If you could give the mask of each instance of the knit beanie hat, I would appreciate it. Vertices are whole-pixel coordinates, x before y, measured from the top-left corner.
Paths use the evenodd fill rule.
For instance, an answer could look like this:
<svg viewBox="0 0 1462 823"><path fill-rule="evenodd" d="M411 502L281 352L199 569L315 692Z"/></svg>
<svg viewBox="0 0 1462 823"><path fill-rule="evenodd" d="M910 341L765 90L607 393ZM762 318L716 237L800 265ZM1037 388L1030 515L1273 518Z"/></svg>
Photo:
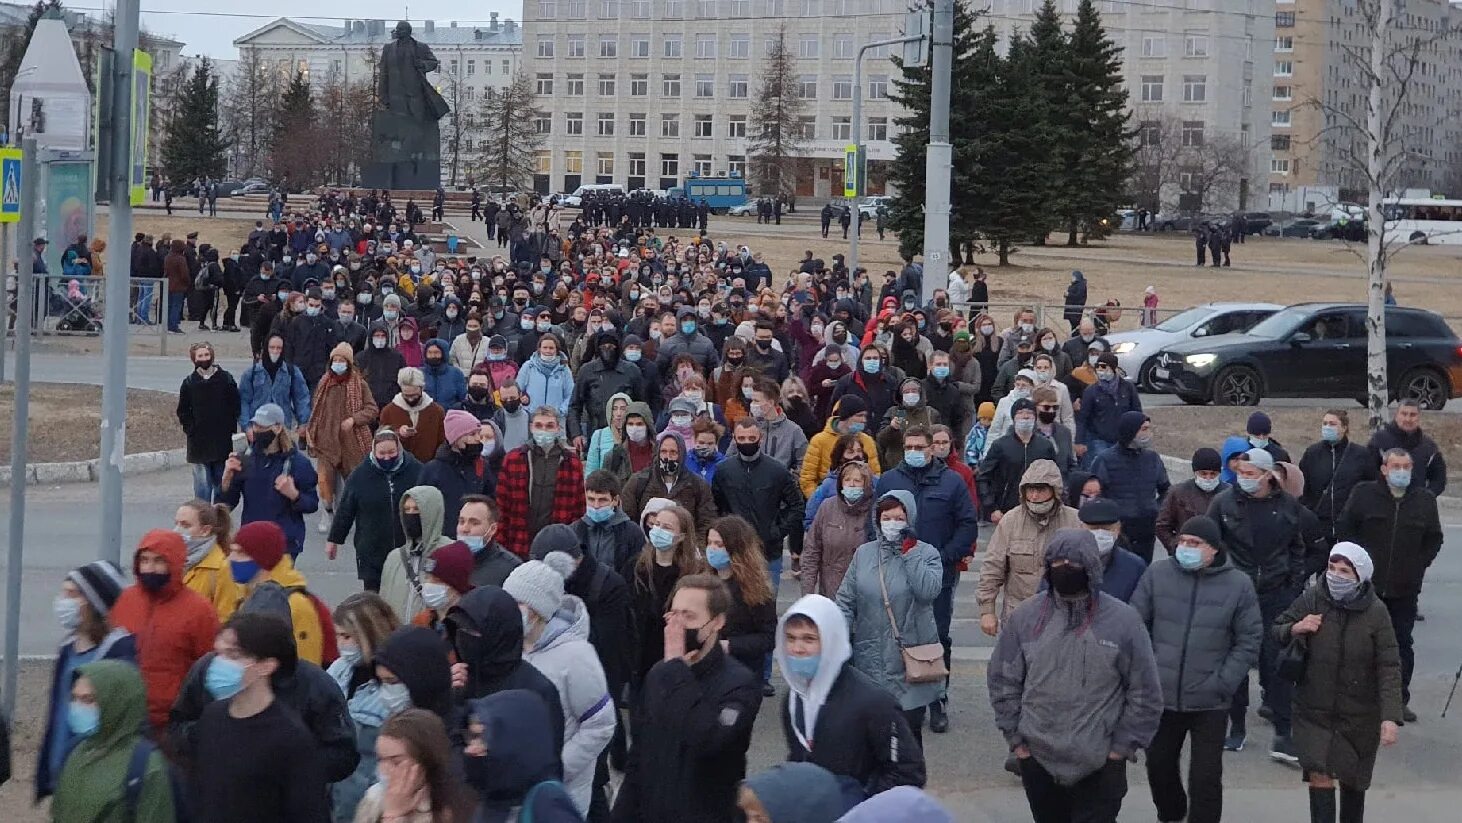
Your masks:
<svg viewBox="0 0 1462 823"><path fill-rule="evenodd" d="M468 546L460 540L440 547L422 561L422 571L435 576L448 586L460 594L464 594L473 588L470 578L474 565L473 556Z"/></svg>
<svg viewBox="0 0 1462 823"><path fill-rule="evenodd" d="M858 414L863 413L868 411L867 403L861 398L855 395L845 395L838 401L837 416L838 421L845 421Z"/></svg>
<svg viewBox="0 0 1462 823"><path fill-rule="evenodd" d="M1271 420L1268 415L1262 412L1256 411L1249 416L1246 426L1246 433L1256 435L1262 435L1266 436L1270 434L1272 430L1272 425Z"/></svg>
<svg viewBox="0 0 1462 823"><path fill-rule="evenodd" d="M89 563L70 572L66 579L75 584L92 608L100 616L106 617L125 586L125 581L119 569L109 561L99 561Z"/></svg>
<svg viewBox="0 0 1462 823"><path fill-rule="evenodd" d="M1197 515L1187 520L1182 526L1179 532L1180 535L1187 535L1199 538L1222 553L1224 549L1221 530L1217 522L1205 515Z"/></svg>
<svg viewBox="0 0 1462 823"><path fill-rule="evenodd" d="M1194 471L1220 471L1222 467L1219 453L1211 448L1204 447L1196 450L1192 457L1191 466Z"/></svg>
<svg viewBox="0 0 1462 823"><path fill-rule="evenodd" d="M243 550L245 554L266 570L272 570L280 561L286 549L286 538L280 526L270 521L256 521L239 528L232 540Z"/></svg>
<svg viewBox="0 0 1462 823"><path fill-rule="evenodd" d="M994 403L989 401L985 401L980 404L977 411L977 419L986 420L993 420L996 413L996 407Z"/></svg>
<svg viewBox="0 0 1462 823"><path fill-rule="evenodd" d="M503 589L517 601L527 607L546 621L557 611L564 595L564 576L543 561L531 560L516 567L504 582Z"/></svg>
<svg viewBox="0 0 1462 823"><path fill-rule="evenodd" d="M450 446L456 443L458 439L479 430L480 424L477 418L470 413L462 410L453 410L447 412L444 419L444 426L446 443Z"/></svg>

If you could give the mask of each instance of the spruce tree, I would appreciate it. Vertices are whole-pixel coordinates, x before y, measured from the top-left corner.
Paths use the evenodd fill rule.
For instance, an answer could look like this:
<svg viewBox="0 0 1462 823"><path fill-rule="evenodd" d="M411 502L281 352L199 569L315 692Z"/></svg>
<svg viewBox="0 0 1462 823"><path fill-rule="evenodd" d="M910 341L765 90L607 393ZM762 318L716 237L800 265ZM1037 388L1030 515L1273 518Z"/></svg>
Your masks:
<svg viewBox="0 0 1462 823"><path fill-rule="evenodd" d="M779 197L791 202L794 197L798 172L802 168L801 151L805 141L802 135L801 114L805 106L799 94L796 61L787 44L787 35L784 26L779 29L763 62L751 119L748 149L751 179L762 196Z"/></svg>
<svg viewBox="0 0 1462 823"><path fill-rule="evenodd" d="M296 72L285 90L280 102L270 154L270 164L273 177L280 182L302 186L315 182L324 159L321 146L326 143L321 137L317 114L308 80L300 72Z"/></svg>
<svg viewBox="0 0 1462 823"><path fill-rule="evenodd" d="M1127 92L1123 81L1121 50L1107 37L1094 1L1081 0L1071 35L1065 72L1069 80L1067 105L1055 114L1061 116L1063 175L1058 181L1064 190L1062 215L1068 235L1067 245L1076 245L1078 231L1089 237L1103 237L1113 228L1112 219L1121 203L1125 183L1131 177L1135 131L1131 126Z"/></svg>
<svg viewBox="0 0 1462 823"><path fill-rule="evenodd" d="M182 90L175 109L167 124L161 151L161 164L166 175L173 181L190 181L197 178L221 178L226 168L226 151L231 143L220 134L218 81L209 59L203 58L197 64Z"/></svg>

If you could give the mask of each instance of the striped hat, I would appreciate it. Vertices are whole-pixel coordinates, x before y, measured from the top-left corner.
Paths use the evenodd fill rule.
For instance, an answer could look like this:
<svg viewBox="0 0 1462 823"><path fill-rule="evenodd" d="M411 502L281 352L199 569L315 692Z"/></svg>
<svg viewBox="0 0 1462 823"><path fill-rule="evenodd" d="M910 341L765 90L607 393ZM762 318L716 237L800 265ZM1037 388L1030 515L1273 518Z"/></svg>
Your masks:
<svg viewBox="0 0 1462 823"><path fill-rule="evenodd" d="M76 585L92 608L99 615L105 618L118 598L126 583L119 569L108 561L100 561L91 562L68 573L67 579Z"/></svg>

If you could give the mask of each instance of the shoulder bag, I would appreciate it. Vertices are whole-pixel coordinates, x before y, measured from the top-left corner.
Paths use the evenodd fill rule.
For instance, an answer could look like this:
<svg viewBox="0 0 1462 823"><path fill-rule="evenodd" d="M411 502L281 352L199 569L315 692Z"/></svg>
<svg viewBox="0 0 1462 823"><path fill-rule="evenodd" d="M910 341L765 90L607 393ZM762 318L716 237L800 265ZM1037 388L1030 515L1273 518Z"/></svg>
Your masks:
<svg viewBox="0 0 1462 823"><path fill-rule="evenodd" d="M913 646L904 646L897 621L892 610L884 575L884 567L882 551L879 546L879 578L884 607L891 624L895 640L899 645L905 668L905 682L912 684L939 682L945 679L949 673L944 663L944 649L941 643L936 643Z"/></svg>

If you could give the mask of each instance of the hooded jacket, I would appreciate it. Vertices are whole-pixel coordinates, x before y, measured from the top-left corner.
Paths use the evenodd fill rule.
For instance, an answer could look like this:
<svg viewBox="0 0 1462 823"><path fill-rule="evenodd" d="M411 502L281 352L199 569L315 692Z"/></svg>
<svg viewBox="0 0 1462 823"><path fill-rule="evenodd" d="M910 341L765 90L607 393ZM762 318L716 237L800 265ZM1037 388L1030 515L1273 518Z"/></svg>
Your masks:
<svg viewBox="0 0 1462 823"><path fill-rule="evenodd" d="M468 494L481 494L489 492L486 486L485 456L470 458L462 451L454 450L450 443L443 443L438 447L434 458L422 466L420 484L437 488L442 493L444 502L443 527L445 532L455 534L462 498Z"/></svg>
<svg viewBox="0 0 1462 823"><path fill-rule="evenodd" d="M790 761L816 763L843 780L845 793L854 803L898 785L923 786L926 778L923 753L902 713L898 701L850 663L852 653L846 620L836 604L821 595L805 595L793 604L782 617L777 628L774 657L790 688L782 704L781 719ZM789 616L802 615L816 623L822 644L816 673L808 681L789 673L784 633Z"/></svg>
<svg viewBox="0 0 1462 823"><path fill-rule="evenodd" d="M182 537L170 530L154 529L143 537L134 556L132 571L137 576L137 555L144 551L154 552L167 560L169 579L156 593L137 583L123 590L108 618L113 625L127 630L135 636L139 652L138 665L146 685L148 719L154 728L162 729L167 722L169 710L191 666L212 648L219 626L216 611L210 602L184 586L182 581L186 550Z"/></svg>
<svg viewBox="0 0 1462 823"><path fill-rule="evenodd" d="M1221 550L1209 566L1191 571L1183 568L1172 558L1159 558L1147 569L1129 603L1141 617L1151 637L1166 709L1177 713L1228 709L1236 691L1258 659L1264 630L1257 595L1249 578L1231 565Z"/></svg>
<svg viewBox="0 0 1462 823"><path fill-rule="evenodd" d="M1090 446L1097 440L1110 444L1120 442L1119 427L1121 415L1128 411L1142 411L1141 401L1136 389L1130 380L1118 377L1110 386L1099 382L1086 388L1082 394L1079 410L1076 415L1076 435L1078 443Z"/></svg>
<svg viewBox="0 0 1462 823"><path fill-rule="evenodd" d="M95 733L77 743L67 758L59 777L51 807L51 820L61 823L126 823L125 805L126 783L133 752L143 735L143 722L148 716L147 692L136 668L123 661L101 660L81 666L76 674L87 678L94 687L100 722ZM167 762L160 750L154 750L148 758L138 798L136 820L169 823L175 819L172 785Z"/></svg>
<svg viewBox="0 0 1462 823"><path fill-rule="evenodd" d="M386 558L393 548L405 541L399 516L401 498L409 488L418 485L423 465L408 451L403 448L396 466L390 471L383 469L373 455L367 457L349 476L337 501L327 540L341 545L354 528L354 544L358 578L368 584L379 586Z"/></svg>
<svg viewBox="0 0 1462 823"><path fill-rule="evenodd" d="M381 578L380 594L392 607L404 623L425 608L420 595L420 561L454 540L443 535L443 522L444 505L441 492L432 486L416 486L407 490L403 496L413 498L419 509L422 526L422 538L416 541L407 540L388 554L384 562ZM398 504L394 510L399 524L402 506Z"/></svg>
<svg viewBox="0 0 1462 823"><path fill-rule="evenodd" d="M538 696L549 710L549 719L556 750L562 746L564 732L562 706L557 688L545 675L523 658L523 632L520 610L513 598L497 586L479 586L466 594L448 613L446 618L447 634L459 662L468 665L467 682L462 694L467 700L475 700L497 693L517 689L525 690Z"/></svg>
<svg viewBox="0 0 1462 823"><path fill-rule="evenodd" d="M976 599L981 615L996 615L996 600L1003 592L1004 602L999 614L1002 622L1019 604L1037 594L1044 575L1044 561L1047 543L1059 530L1083 528L1076 509L1061 504L1061 477L1053 462L1036 460L1025 472L1019 486L1048 485L1055 494L1056 507L1049 515L1039 520L1023 503L1005 512L986 545L978 578Z"/></svg>
<svg viewBox="0 0 1462 823"><path fill-rule="evenodd" d="M72 681L77 671L84 663L76 664L75 637L71 635L60 647L52 673L45 727L38 751L35 779L36 802L53 794L66 756L77 741L76 735L70 731L66 719ZM101 660L123 660L136 668L137 648L135 638L125 630L113 628L89 654L89 663ZM10 774L8 761L9 747L0 749L0 779ZM4 735L0 733L0 745L9 744ZM53 767L53 755L59 755L59 762ZM60 748L53 752L53 746Z"/></svg>
<svg viewBox="0 0 1462 823"><path fill-rule="evenodd" d="M227 621L232 615L239 604L241 592L232 577L227 555L227 549L215 541L199 559L185 571L184 586L196 592L212 603L217 613L220 623Z"/></svg>
<svg viewBox="0 0 1462 823"><path fill-rule="evenodd" d="M434 459L437 449L446 441L444 424L446 411L441 404L437 403L431 393L424 390L420 399L415 406L408 404L404 396L398 391L385 406L381 406L379 425L398 431L408 426L414 429L413 435L400 437L402 449L411 453L422 465Z"/></svg>
<svg viewBox="0 0 1462 823"><path fill-rule="evenodd" d="M1152 645L1136 610L1101 591L1103 566L1095 539L1089 531L1069 529L1058 532L1047 545L1043 564L1048 572L1051 563L1061 558L1085 568L1088 592L1073 598L1060 597L1053 589L1016 607L999 633L988 669L988 687L997 725L1012 749L1023 745L1060 786L1071 786L1104 766L1111 752L1129 759L1146 747L1156 733L1163 708L1163 697Z"/></svg>
<svg viewBox="0 0 1462 823"><path fill-rule="evenodd" d="M449 357L450 346L444 339L433 338L425 342L423 349L423 360L421 368L425 377L425 391L446 411L460 408L462 401L466 396L466 378L463 372L451 364ZM434 367L426 359L433 349L438 350L443 361Z"/></svg>
<svg viewBox="0 0 1462 823"><path fill-rule="evenodd" d="M290 556L286 553L272 569L266 570L267 576L264 580L243 590L243 598L238 611L260 610L260 603L273 603L280 592L276 589L272 593L266 590L272 585L281 588L288 607L288 614L279 614L289 621L296 644L298 658L320 666L328 666L338 656L333 625L322 621L322 612L326 611L308 591L308 581L295 567Z"/></svg>
<svg viewBox="0 0 1462 823"><path fill-rule="evenodd" d="M285 427L293 429L308 423L311 415L311 391L298 367L282 359L272 378L262 362L252 363L241 375L238 382L238 390L240 395L238 425L240 431L247 431L251 420L258 408L268 403L277 404L285 413Z"/></svg>
<svg viewBox="0 0 1462 823"><path fill-rule="evenodd" d="M636 472L655 468L658 458L658 448L660 441L665 435L655 436L655 417L648 404L631 400L628 405L625 415L625 423L620 428L622 437L619 443L613 445L603 464L603 468L612 472L623 482ZM629 438L626 432L626 427L630 416L637 416L643 421L646 430L644 440L637 444ZM636 468L634 459L638 455L639 459L647 461Z"/></svg>
<svg viewBox="0 0 1462 823"><path fill-rule="evenodd" d="M383 321L377 320L370 324L366 346L356 356L356 361L364 375L378 408L384 410L400 390L396 381L399 370L407 365L404 356L396 349L390 345L390 329ZM387 346L378 350L370 341L377 332L387 334Z"/></svg>
<svg viewBox="0 0 1462 823"><path fill-rule="evenodd" d="M880 535L857 549L835 599L851 628L853 666L895 697L904 711L924 706L939 696L942 683L907 684L901 648L939 642L932 606L943 585L943 569L937 549L916 537L905 551L908 540L893 544ZM911 492L895 489L878 497L893 496L902 503L910 524L919 523L919 508ZM898 625L898 638L888 616L890 608ZM888 608L884 607L886 586Z"/></svg>
<svg viewBox="0 0 1462 823"><path fill-rule="evenodd" d="M688 468L683 459L669 488L665 487L657 462L631 476L624 484L621 501L624 514L638 522L648 500L658 497L669 499L690 512L697 526L698 534L703 541L710 524L722 511L714 498L711 486ZM674 433L663 433L656 438L657 452L659 442L666 438L673 438L680 444L683 455L688 453L682 439ZM721 464L718 474L729 465L729 459Z"/></svg>
<svg viewBox="0 0 1462 823"><path fill-rule="evenodd" d="M388 669L408 689L412 706L436 713L452 730L453 706L449 657L450 651L438 633L431 629L414 626L403 626L391 634L374 656L375 663Z"/></svg>
<svg viewBox="0 0 1462 823"><path fill-rule="evenodd" d="M598 354L598 345L613 342L617 348L621 342L617 331L600 332L591 342L593 358L587 357L575 377L573 393L570 400L568 417L569 435L573 437L590 435L607 426L610 419L610 403L615 395L624 395L628 398L643 399L648 396L640 369L635 364L622 359L619 347L611 361L606 361Z"/></svg>
<svg viewBox="0 0 1462 823"><path fill-rule="evenodd" d="M744 785L755 794L772 823L836 823L848 808L838 778L826 769L817 764L788 762L775 764L768 770L748 777Z"/></svg>
<svg viewBox="0 0 1462 823"><path fill-rule="evenodd" d="M565 593L579 598L584 603L589 619L589 641L596 651L611 695L620 695L634 665L637 642L628 585L616 568L600 562L592 551L583 550L576 567L565 580ZM586 545L578 530L587 522L581 518L572 528L556 525L545 528L534 541L533 554L536 558L555 551L569 552L574 548ZM638 525L626 519L640 536L639 546L644 546L646 539ZM621 512L616 512L616 518L624 516ZM599 528L588 523L588 528Z"/></svg>
<svg viewBox="0 0 1462 823"><path fill-rule="evenodd" d="M1092 474L1101 481L1105 496L1118 504L1123 519L1156 518L1159 503L1171 486L1160 455L1154 450L1133 445L1133 441L1146 417L1139 412L1129 412L1123 416L1119 431L1120 439L1109 449L1097 455L1092 464Z"/></svg>
<svg viewBox="0 0 1462 823"><path fill-rule="evenodd" d="M525 404L533 408L544 405L552 406L557 410L561 418L567 421L570 417L570 401L576 391L574 376L565 363L567 355L561 352L558 361L552 365L546 365L536 352L520 367L516 381L528 399Z"/></svg>
<svg viewBox="0 0 1462 823"><path fill-rule="evenodd" d="M595 650L589 641L590 623L587 610L582 600L572 595L565 595L557 611L544 627L541 635L524 655L524 659L544 674L559 692L564 717L562 758L564 781L577 808L584 814L588 813L597 759L612 739L617 719L617 713Z"/></svg>
<svg viewBox="0 0 1462 823"><path fill-rule="evenodd" d="M467 783L475 790L480 804L473 823L503 823L530 818L537 823L579 823L582 819L562 783L562 765L549 733L551 714L531 692L515 689L496 693L468 703L467 714L482 725L483 755L463 754L461 760Z"/></svg>
<svg viewBox="0 0 1462 823"><path fill-rule="evenodd" d="M841 478L830 477L836 487L818 506L804 540L801 564L801 587L803 595L818 594L828 597L835 596L857 549L874 536L869 528L874 501L874 476L865 465L857 469L863 478L863 496L851 504L841 493Z"/></svg>
<svg viewBox="0 0 1462 823"><path fill-rule="evenodd" d="M1236 435L1225 438L1220 448L1221 461L1220 478L1222 482L1232 485L1236 482L1236 475L1229 465L1231 459L1236 455L1246 452L1252 447L1246 436Z"/></svg>
<svg viewBox="0 0 1462 823"><path fill-rule="evenodd" d="M605 466L606 461L617 445L615 434L611 429L608 421L612 420L612 407L615 402L622 401L628 405L633 399L628 393L616 392L605 401L603 416L605 423L592 431L590 435L585 460L585 472L590 473Z"/></svg>

